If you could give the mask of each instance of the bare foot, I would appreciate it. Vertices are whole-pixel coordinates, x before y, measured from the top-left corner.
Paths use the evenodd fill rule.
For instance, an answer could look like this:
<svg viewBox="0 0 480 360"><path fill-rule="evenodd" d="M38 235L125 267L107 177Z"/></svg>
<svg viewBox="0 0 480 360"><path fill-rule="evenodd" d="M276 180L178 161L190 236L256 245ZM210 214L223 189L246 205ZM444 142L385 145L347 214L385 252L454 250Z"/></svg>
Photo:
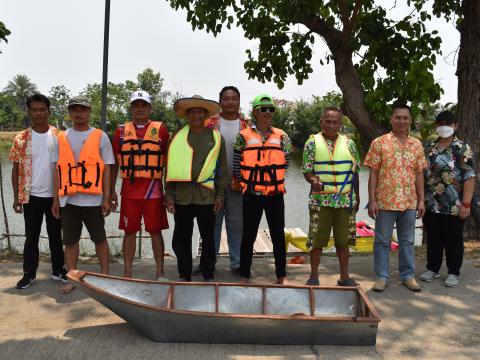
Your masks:
<svg viewBox="0 0 480 360"><path fill-rule="evenodd" d="M276 284L285 285L287 285L291 283L285 278L287 277L281 277L277 279Z"/></svg>
<svg viewBox="0 0 480 360"><path fill-rule="evenodd" d="M75 288L72 284L68 283L68 284L64 286L59 289L59 292L63 294L68 294L74 290Z"/></svg>
<svg viewBox="0 0 480 360"><path fill-rule="evenodd" d="M239 281L241 284L249 284L250 280L248 278L242 277L241 277Z"/></svg>

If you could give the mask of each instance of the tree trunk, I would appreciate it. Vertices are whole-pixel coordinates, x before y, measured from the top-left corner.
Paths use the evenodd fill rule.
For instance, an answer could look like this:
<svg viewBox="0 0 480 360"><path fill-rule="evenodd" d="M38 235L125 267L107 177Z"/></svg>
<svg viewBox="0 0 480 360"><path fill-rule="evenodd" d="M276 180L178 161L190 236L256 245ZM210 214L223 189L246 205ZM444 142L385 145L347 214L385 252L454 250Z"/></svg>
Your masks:
<svg viewBox="0 0 480 360"><path fill-rule="evenodd" d="M348 116L359 132L361 136L365 141L365 146L368 147L373 139L386 133L387 129L382 125L376 122L368 111L364 101L364 94L360 79L352 61L353 52L349 45L350 39L348 34L331 27L320 17L310 17L305 19L302 23L312 31L319 35L326 41L327 45L331 52L334 60L336 80L337 84L340 88L344 98L343 110L346 116Z"/></svg>
<svg viewBox="0 0 480 360"><path fill-rule="evenodd" d="M480 26L478 26L478 20L480 17L480 1L476 0L464 0L462 4L462 11L464 18L460 30L460 47L456 74L458 77L458 105L459 135L463 139L471 146L476 156L476 168L480 170ZM475 220L472 216L466 222L464 231L465 239L480 240L480 219ZM477 176L475 195L480 199L480 182Z"/></svg>
<svg viewBox="0 0 480 360"><path fill-rule="evenodd" d="M365 141L365 146L369 146L373 139L386 133L387 129L373 119L371 115L368 111L364 102L364 94L358 74L353 64L351 51L347 49L338 49L332 52L334 59L336 80L337 84L340 88L344 98L343 110L358 130L361 136Z"/></svg>

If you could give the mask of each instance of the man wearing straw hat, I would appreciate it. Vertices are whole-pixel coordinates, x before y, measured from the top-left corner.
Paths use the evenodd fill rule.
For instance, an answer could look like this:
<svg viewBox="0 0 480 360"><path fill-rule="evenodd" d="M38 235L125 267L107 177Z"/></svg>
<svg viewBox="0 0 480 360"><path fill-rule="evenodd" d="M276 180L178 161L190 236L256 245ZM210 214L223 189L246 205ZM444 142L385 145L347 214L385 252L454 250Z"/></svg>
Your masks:
<svg viewBox="0 0 480 360"><path fill-rule="evenodd" d="M327 246L332 228L335 241L335 246L340 268L340 277L337 281L338 286L355 286L356 282L349 276L348 266L349 262L349 242L352 232L355 233L355 213L358 209L359 203L359 191L358 170L360 159L355 143L344 135L338 134L342 124L342 111L336 107L331 106L325 108L320 124L321 132L310 137L305 144L303 158L303 171L306 181L310 183L311 187L309 202L310 223L309 230L309 244L312 249L310 253L311 263L311 274L305 285L319 285L318 267L320 263L323 248Z"/></svg>
<svg viewBox="0 0 480 360"><path fill-rule="evenodd" d="M166 184L165 193L167 210L174 215L175 224L172 242L172 247L177 257L179 276L182 281L191 281L192 271L192 244L193 220L197 217L197 222L202 241L202 248L200 264L205 281L213 280L216 258L214 240L214 230L216 214L223 209L224 193L227 182L227 170L225 146L224 141L218 130L206 128L204 124L205 119L219 112L220 108L217 102L205 99L197 95L192 97L179 99L173 104L176 115L187 120L188 124L183 127L174 135L168 150Z"/></svg>

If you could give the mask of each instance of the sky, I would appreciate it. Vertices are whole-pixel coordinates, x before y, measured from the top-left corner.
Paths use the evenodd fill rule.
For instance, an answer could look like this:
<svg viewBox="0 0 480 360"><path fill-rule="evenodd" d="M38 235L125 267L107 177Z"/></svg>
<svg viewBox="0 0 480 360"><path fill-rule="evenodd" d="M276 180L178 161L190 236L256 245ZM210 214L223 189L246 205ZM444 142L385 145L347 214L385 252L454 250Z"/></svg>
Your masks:
<svg viewBox="0 0 480 360"><path fill-rule="evenodd" d="M241 29L226 30L216 37L204 31L192 31L191 26L185 19L187 13L173 10L166 0L111 0L110 46L108 81L117 82L135 80L138 73L149 67L160 73L164 81L164 90L181 93L188 96L197 94L217 101L219 90L226 85L235 85L240 89L242 109L247 108L252 99L259 93L268 93L277 98L289 100L309 99L314 95L321 96L332 90L340 91L336 85L333 64L320 66L319 61L329 51L322 40L317 37L312 61L314 72L302 85L298 85L294 77L289 78L281 91L274 83L263 83L247 78L243 65L247 58L245 50L258 48L258 42L245 39ZM8 38L8 44L0 42L0 90L17 74L26 74L42 93L47 94L52 86L65 85L75 95L84 89L88 83L100 83L102 78L103 31L105 2L100 0L0 0L0 20L13 32ZM439 30L443 42L442 49L443 55L437 59L434 75L445 91L441 101L446 102L456 101L457 83L453 53L458 49L459 34L452 24L436 19L426 26ZM408 11L402 4L407 1L397 1L397 7L393 8L394 0L381 0L393 16L401 16Z"/></svg>

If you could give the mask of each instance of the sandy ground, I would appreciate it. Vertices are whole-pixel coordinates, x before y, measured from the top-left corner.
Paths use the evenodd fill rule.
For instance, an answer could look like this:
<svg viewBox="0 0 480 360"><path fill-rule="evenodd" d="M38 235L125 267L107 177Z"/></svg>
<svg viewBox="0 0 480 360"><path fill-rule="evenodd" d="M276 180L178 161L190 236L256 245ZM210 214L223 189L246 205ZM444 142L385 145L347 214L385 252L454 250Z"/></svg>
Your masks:
<svg viewBox="0 0 480 360"><path fill-rule="evenodd" d="M0 262L0 359L210 359L437 359L480 359L480 269L475 260L465 260L461 284L455 289L444 288L441 278L423 286L423 292L413 294L399 283L396 255L392 255L392 280L385 293L377 294L369 290L373 282L372 265L372 256L358 256L351 259L351 274L360 282L382 317L375 347L293 346L178 344L163 344L153 342L143 336L110 311L77 290L69 295L60 295L58 291L60 284L50 279L50 264L43 261L40 265L36 283L24 290L13 288L22 275L21 262ZM255 282L274 282L272 259L254 259ZM321 267L321 281L323 285L334 285L337 278L336 257L327 257ZM294 282L303 283L308 273L308 265L290 265L288 271L290 279ZM152 260L143 260L135 265L135 276L150 280L153 276ZM227 270L226 259L220 259L216 278L220 281L236 281ZM167 275L172 279L176 278L175 259L167 259ZM122 266L119 262L111 265L111 274L121 275ZM99 268L95 265L84 264L79 268L94 271ZM421 259L417 265L417 274L424 270L424 263Z"/></svg>

